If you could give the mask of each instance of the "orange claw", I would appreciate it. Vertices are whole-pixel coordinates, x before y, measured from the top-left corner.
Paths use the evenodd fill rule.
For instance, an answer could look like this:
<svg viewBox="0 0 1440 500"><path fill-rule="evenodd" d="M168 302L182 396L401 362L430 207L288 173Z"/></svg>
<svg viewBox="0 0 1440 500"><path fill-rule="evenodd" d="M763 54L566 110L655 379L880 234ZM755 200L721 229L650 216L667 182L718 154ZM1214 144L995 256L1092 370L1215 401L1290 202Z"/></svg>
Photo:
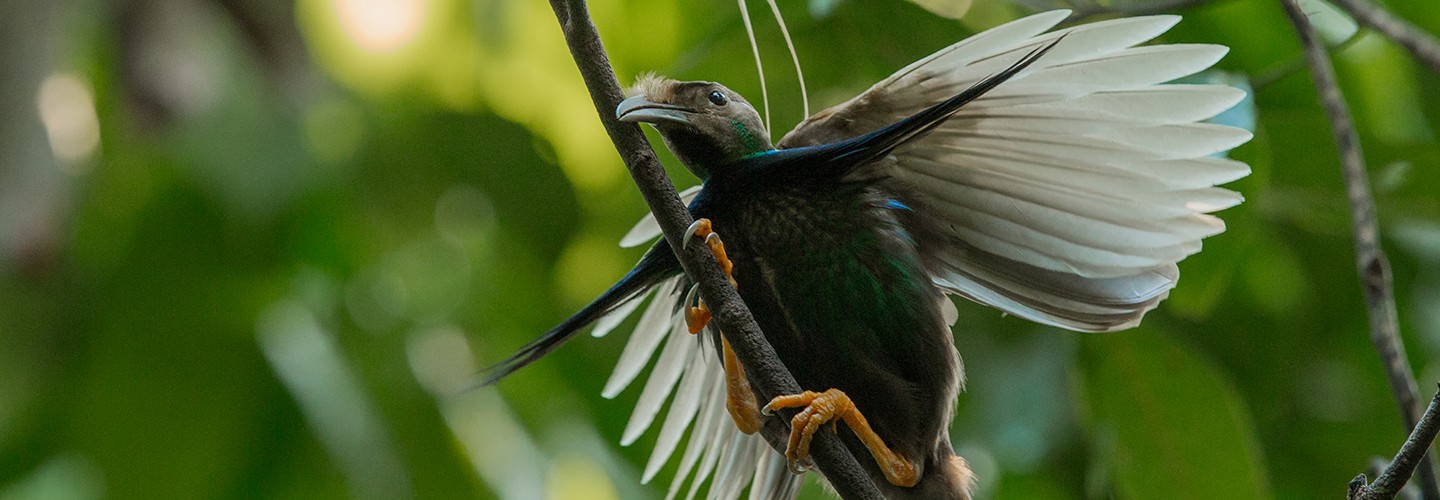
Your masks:
<svg viewBox="0 0 1440 500"><path fill-rule="evenodd" d="M689 333L696 334L704 328L712 318L710 311L703 301L695 302L696 306L689 306L693 302L687 297L684 315L687 325ZM692 287L692 295L694 290Z"/></svg>
<svg viewBox="0 0 1440 500"><path fill-rule="evenodd" d="M799 394L776 397L761 410L768 415L776 409L804 407L791 421L791 433L786 452L787 457L793 464L808 459L810 446L814 433L827 423L832 424L832 432L836 427L836 422L842 419L863 442L890 483L904 487L913 487L918 481L918 474L913 463L893 452L873 430L845 392L832 388L820 394L809 390Z"/></svg>
<svg viewBox="0 0 1440 500"><path fill-rule="evenodd" d="M718 234L713 230L711 220L704 218L696 219L687 229L685 241L683 248L688 247L690 237L702 238L724 271L732 287L739 287L732 274L733 263L728 257L723 242ZM684 315L690 333L695 334L702 330L712 317L708 308L702 300L692 300L697 288L692 287L685 301L686 307Z"/></svg>

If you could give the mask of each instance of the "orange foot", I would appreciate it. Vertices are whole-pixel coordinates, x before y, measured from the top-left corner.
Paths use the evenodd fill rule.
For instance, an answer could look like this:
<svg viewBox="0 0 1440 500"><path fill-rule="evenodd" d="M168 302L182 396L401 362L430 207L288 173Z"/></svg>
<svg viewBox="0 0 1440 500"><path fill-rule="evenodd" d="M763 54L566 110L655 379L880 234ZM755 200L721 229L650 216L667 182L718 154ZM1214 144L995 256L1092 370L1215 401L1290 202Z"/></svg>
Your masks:
<svg viewBox="0 0 1440 500"><path fill-rule="evenodd" d="M786 452L787 457L793 464L808 460L810 446L814 433L827 423L831 423L833 431L836 422L843 421L850 427L866 446L889 482L897 486L912 487L918 482L918 475L913 464L891 450L873 430L851 400L844 392L833 388L821 393L806 391L800 394L776 397L760 411L767 415L777 409L805 407L791 421L791 433Z"/></svg>
<svg viewBox="0 0 1440 500"><path fill-rule="evenodd" d="M746 434L753 434L759 430L761 416L757 407L756 399L744 371L728 341L722 335L721 340L727 388L727 409L740 431ZM685 241L687 247L691 237L703 239L723 269L732 286L738 286L732 275L733 263L729 260L719 234L713 231L711 222L707 219L702 218L695 221L687 230ZM692 287L685 300L685 317L690 333L695 334L702 330L711 319L711 313L703 302L695 299L697 287Z"/></svg>
<svg viewBox="0 0 1440 500"><path fill-rule="evenodd" d="M691 238L698 238L703 239L724 271L732 286L738 286L732 274L733 264L728 258L723 242L718 233L713 231L711 220L702 218L693 222L687 229L682 249L687 248ZM687 295L685 317L689 330L693 334L699 332L711 320L711 313L703 301L694 299L698 286L692 288Z"/></svg>

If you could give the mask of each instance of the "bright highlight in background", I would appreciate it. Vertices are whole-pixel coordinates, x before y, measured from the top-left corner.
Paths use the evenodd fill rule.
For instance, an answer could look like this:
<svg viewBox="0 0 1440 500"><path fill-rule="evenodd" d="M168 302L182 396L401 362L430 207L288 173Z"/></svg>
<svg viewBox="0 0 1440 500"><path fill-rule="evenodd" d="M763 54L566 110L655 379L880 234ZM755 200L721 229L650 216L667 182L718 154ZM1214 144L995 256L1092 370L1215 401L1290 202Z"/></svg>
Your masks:
<svg viewBox="0 0 1440 500"><path fill-rule="evenodd" d="M297 0L296 5L297 22L317 62L342 84L373 96L384 96L400 90L435 95L437 89L454 87L468 89L474 85L455 84L442 87L441 82L473 82L473 72L451 58L474 53L464 48L472 38L464 23L454 20L467 18L464 0Z"/></svg>
<svg viewBox="0 0 1440 500"><path fill-rule="evenodd" d="M424 20L427 9L427 0L332 0L343 30L357 45L366 50L377 52L390 52L405 46L416 37Z"/></svg>
<svg viewBox="0 0 1440 500"><path fill-rule="evenodd" d="M75 75L61 73L48 76L40 86L37 96L37 110L48 136L53 153L61 162L61 168L72 174L84 173L78 163L90 157L99 145L100 139L99 125L91 90L87 84Z"/></svg>

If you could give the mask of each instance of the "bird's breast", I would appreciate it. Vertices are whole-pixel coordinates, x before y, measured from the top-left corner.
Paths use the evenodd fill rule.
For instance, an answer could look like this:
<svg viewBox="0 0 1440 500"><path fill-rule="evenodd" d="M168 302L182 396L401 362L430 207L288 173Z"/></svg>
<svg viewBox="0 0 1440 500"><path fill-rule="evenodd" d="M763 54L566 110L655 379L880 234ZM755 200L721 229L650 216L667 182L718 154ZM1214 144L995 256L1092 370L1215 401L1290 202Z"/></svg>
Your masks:
<svg viewBox="0 0 1440 500"><path fill-rule="evenodd" d="M924 450L946 423L958 386L959 368L950 333L937 306L941 296L920 264L914 241L909 239L895 217L896 209L882 193L867 188L827 192L785 191L757 196L711 217L731 256L740 294L779 356L805 389L819 391L837 387L849 394L867 416L878 415L877 432L911 440L903 448Z"/></svg>

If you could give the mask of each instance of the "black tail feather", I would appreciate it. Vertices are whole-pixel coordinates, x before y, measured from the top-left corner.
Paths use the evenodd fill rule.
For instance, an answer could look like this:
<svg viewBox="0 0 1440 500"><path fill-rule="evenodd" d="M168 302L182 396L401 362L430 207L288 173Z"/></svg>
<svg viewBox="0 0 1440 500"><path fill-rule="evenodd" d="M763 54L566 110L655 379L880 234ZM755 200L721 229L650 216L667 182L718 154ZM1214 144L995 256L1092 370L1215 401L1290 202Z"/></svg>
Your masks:
<svg viewBox="0 0 1440 500"><path fill-rule="evenodd" d="M893 124L873 132L834 144L831 159L844 164L858 165L876 161L890 154L894 149L931 131L942 124L968 103L982 96L1004 82L1015 76L1050 51L1064 39L1063 35L1054 41L1033 50L1004 70L988 77L956 95Z"/></svg>
<svg viewBox="0 0 1440 500"><path fill-rule="evenodd" d="M471 388L485 387L540 359L562 345L582 329L612 311L627 300L660 282L681 272L679 263L665 240L661 240L654 245L628 274L595 300L555 327L523 346L519 351L502 361L481 370L477 381Z"/></svg>

